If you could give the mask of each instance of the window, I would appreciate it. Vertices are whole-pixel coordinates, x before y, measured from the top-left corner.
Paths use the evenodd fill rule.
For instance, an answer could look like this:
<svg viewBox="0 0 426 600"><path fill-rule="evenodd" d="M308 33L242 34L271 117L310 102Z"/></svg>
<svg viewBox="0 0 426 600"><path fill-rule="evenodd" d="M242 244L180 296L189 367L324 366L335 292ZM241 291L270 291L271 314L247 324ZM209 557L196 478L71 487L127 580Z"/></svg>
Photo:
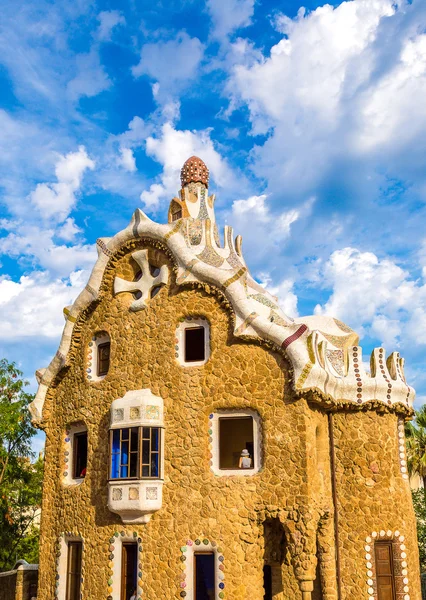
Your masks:
<svg viewBox="0 0 426 600"><path fill-rule="evenodd" d="M87 459L88 437L87 431L82 431L78 433L74 433L73 448L73 473L72 475L73 479L85 478L86 474L87 464Z"/></svg>
<svg viewBox="0 0 426 600"><path fill-rule="evenodd" d="M173 222L178 220L182 218L182 211L181 209L172 213L172 220Z"/></svg>
<svg viewBox="0 0 426 600"><path fill-rule="evenodd" d="M138 552L137 543L129 542L123 542L122 546L121 567L121 591L120 600L129 600L137 588L137 574Z"/></svg>
<svg viewBox="0 0 426 600"><path fill-rule="evenodd" d="M202 327L191 327L185 328L184 341L184 346L185 362L205 361L205 329Z"/></svg>
<svg viewBox="0 0 426 600"><path fill-rule="evenodd" d="M252 409L234 410L228 410L224 409L209 415L208 427L209 431L212 457L211 470L218 476L251 476L258 472L262 465L262 441L261 420L259 414Z"/></svg>
<svg viewBox="0 0 426 600"><path fill-rule="evenodd" d="M97 373L98 376L104 376L108 373L110 362L110 342L106 342L98 345L97 350L98 350Z"/></svg>
<svg viewBox="0 0 426 600"><path fill-rule="evenodd" d="M68 425L64 433L63 458L63 484L73 486L81 484L85 479L88 463L88 432L87 427L84 422L79 421Z"/></svg>
<svg viewBox="0 0 426 600"><path fill-rule="evenodd" d="M214 598L215 590L215 557L213 552L196 553L194 555L194 584L195 596L194 600L210 600Z"/></svg>
<svg viewBox="0 0 426 600"><path fill-rule="evenodd" d="M250 415L246 417L219 417L219 469L255 469L253 419Z"/></svg>
<svg viewBox="0 0 426 600"><path fill-rule="evenodd" d="M81 571L82 559L82 542L76 541L69 541L68 544L67 568L66 577L66 600L80 600Z"/></svg>
<svg viewBox="0 0 426 600"><path fill-rule="evenodd" d="M375 562L376 570L377 588L378 600L396 600L395 587L394 569L392 551L392 541L381 541L375 543Z"/></svg>
<svg viewBox="0 0 426 600"><path fill-rule="evenodd" d="M89 344L87 362L87 376L89 381L96 382L101 381L108 373L110 367L111 345L110 335L105 331L95 332Z"/></svg>
<svg viewBox="0 0 426 600"><path fill-rule="evenodd" d="M201 366L206 363L209 357L210 348L209 329L208 321L204 318L200 317L187 317L187 319L179 324L176 334L177 340L177 351L176 356L180 363L185 366Z"/></svg>
<svg viewBox="0 0 426 600"><path fill-rule="evenodd" d="M115 429L110 431L111 458L110 463L110 479L127 479L160 478L160 458L161 436L161 429L157 427L131 427L133 428Z"/></svg>

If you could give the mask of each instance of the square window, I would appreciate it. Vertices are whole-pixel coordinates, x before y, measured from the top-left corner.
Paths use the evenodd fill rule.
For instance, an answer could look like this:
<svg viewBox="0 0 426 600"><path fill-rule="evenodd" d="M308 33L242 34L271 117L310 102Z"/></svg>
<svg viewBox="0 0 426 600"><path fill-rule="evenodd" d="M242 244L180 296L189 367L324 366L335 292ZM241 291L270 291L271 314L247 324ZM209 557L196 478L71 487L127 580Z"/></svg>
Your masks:
<svg viewBox="0 0 426 600"><path fill-rule="evenodd" d="M205 360L205 329L202 325L201 327L187 327L184 331L184 358L185 362L200 362Z"/></svg>
<svg viewBox="0 0 426 600"><path fill-rule="evenodd" d="M223 469L238 470L253 469L257 466L254 462L254 421L252 416L238 416L234 417L219 417L219 468Z"/></svg>
<svg viewBox="0 0 426 600"><path fill-rule="evenodd" d="M73 479L83 478L86 476L87 462L88 436L87 431L82 431L84 432L75 433L73 443Z"/></svg>

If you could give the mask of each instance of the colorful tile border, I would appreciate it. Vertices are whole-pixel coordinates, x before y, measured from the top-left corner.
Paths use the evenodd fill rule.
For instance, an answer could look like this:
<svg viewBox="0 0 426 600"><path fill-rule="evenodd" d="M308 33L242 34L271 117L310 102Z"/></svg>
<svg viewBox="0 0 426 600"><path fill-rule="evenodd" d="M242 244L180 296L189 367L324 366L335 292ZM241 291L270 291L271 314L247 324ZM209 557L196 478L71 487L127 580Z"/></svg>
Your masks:
<svg viewBox="0 0 426 600"><path fill-rule="evenodd" d="M119 552L121 558L121 545L123 541L129 542L130 541L138 543L138 555L137 559L138 565L137 588L136 600L142 600L142 549L142 541L137 532L136 531L130 532L126 530L121 530L120 532L116 531L114 533L109 539L109 552L107 589L108 593L106 600L114 600L113 592L114 574L117 558L117 551Z"/></svg>
<svg viewBox="0 0 426 600"><path fill-rule="evenodd" d="M377 532L373 531L370 535L365 538L365 543L364 547L367 571L366 572L367 577L366 582L367 584L368 600L378 600L375 560L375 543L379 541L392 541L393 559L394 564L396 600L410 600L408 580L407 556L404 535L401 535L399 531L383 530Z"/></svg>
<svg viewBox="0 0 426 600"><path fill-rule="evenodd" d="M405 423L404 419L400 417L398 420L397 430L398 438L398 449L400 468L402 476L405 480L409 480L409 477L407 463L406 447L405 436Z"/></svg>
<svg viewBox="0 0 426 600"><path fill-rule="evenodd" d="M70 531L60 533L57 543L56 558L56 575L54 596L54 600L65 600L66 575L67 557L67 543L70 541L81 541L82 543L81 583L80 592L80 600L83 599L85 574L85 544L83 536L79 532L75 533Z"/></svg>
<svg viewBox="0 0 426 600"><path fill-rule="evenodd" d="M225 596L225 576L224 557L222 548L215 542L201 536L193 541L189 539L180 549L181 553L180 560L181 564L180 567L182 571L178 594L178 598L185 598L188 600L194 600L193 580L194 554L198 551L211 552L215 555L216 563L215 591L214 600L222 600Z"/></svg>

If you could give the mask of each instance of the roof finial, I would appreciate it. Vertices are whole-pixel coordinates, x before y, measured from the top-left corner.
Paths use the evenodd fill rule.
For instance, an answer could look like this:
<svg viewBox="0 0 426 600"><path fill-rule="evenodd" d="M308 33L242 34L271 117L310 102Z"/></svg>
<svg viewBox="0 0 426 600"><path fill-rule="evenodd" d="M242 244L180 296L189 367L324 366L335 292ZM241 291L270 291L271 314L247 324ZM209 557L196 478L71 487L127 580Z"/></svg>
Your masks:
<svg viewBox="0 0 426 600"><path fill-rule="evenodd" d="M181 180L182 188L188 184L192 182L198 182L204 184L206 188L208 188L209 178L209 171L207 167L203 161L199 157L193 156L185 162L181 170Z"/></svg>

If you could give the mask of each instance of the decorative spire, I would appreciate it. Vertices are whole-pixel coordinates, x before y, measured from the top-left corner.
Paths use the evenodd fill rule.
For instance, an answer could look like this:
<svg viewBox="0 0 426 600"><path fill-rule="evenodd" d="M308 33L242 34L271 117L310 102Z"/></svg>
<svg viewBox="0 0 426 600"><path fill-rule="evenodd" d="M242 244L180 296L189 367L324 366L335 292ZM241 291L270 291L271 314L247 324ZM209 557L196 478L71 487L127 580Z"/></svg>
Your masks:
<svg viewBox="0 0 426 600"><path fill-rule="evenodd" d="M209 171L207 167L203 161L199 158L195 156L192 156L185 162L182 168L181 173L181 179L182 189L186 185L192 182L198 182L204 184L206 188L208 188L209 176Z"/></svg>

